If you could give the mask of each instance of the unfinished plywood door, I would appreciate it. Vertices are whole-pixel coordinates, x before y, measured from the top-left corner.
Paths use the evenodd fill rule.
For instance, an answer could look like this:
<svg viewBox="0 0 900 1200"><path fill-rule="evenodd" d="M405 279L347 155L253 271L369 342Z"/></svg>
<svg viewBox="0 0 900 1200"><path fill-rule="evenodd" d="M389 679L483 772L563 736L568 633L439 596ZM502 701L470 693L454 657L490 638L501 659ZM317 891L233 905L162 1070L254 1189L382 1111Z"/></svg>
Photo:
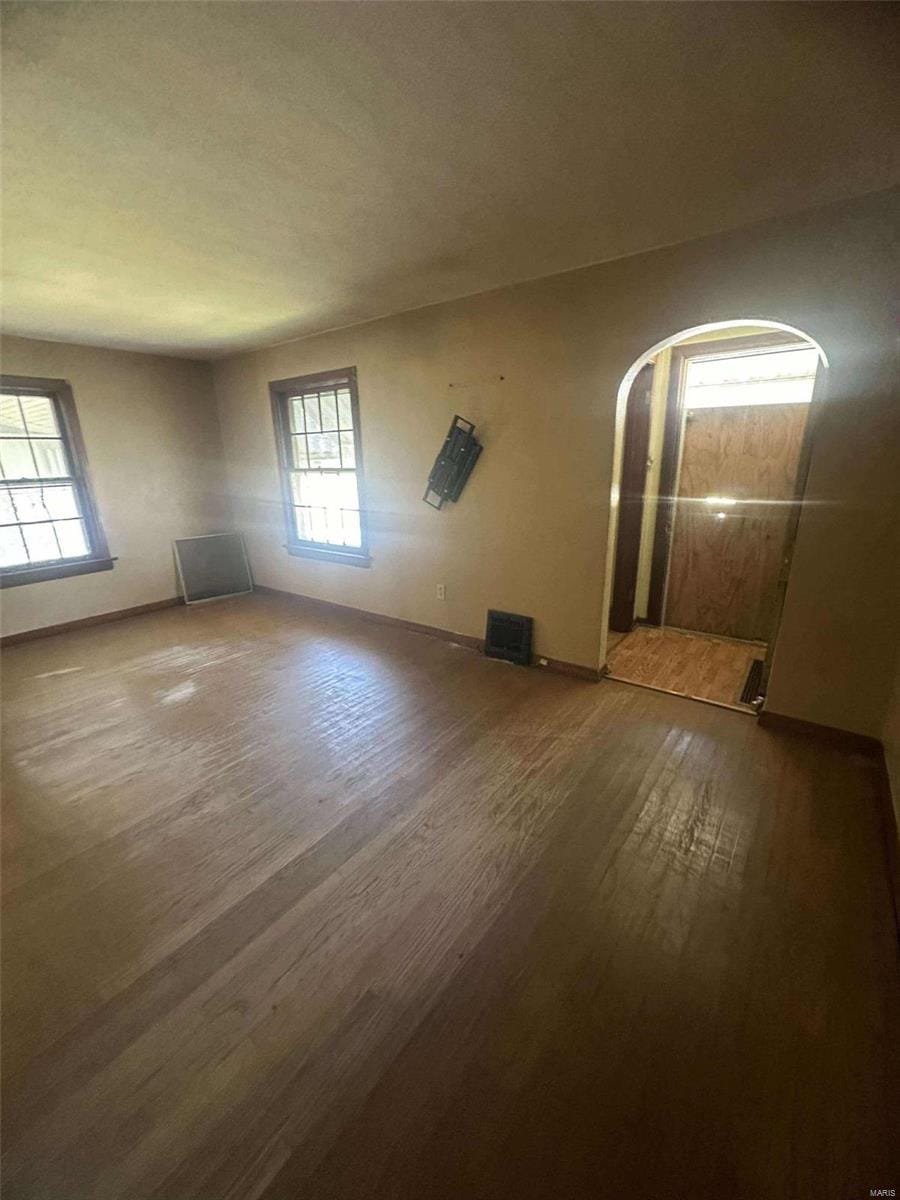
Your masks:
<svg viewBox="0 0 900 1200"><path fill-rule="evenodd" d="M696 409L686 412L666 601L666 625L739 638L765 640L768 636L788 518L794 498L800 451L809 408L806 403Z"/></svg>

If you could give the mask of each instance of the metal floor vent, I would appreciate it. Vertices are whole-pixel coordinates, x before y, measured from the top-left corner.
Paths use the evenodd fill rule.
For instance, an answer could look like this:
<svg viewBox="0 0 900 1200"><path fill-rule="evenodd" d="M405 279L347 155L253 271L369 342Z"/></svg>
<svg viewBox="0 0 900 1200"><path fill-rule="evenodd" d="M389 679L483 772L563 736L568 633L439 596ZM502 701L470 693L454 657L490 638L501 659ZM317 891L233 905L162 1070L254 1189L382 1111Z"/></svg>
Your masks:
<svg viewBox="0 0 900 1200"><path fill-rule="evenodd" d="M751 704L756 700L760 693L764 660L760 659L754 659L751 664L740 697L741 703Z"/></svg>
<svg viewBox="0 0 900 1200"><path fill-rule="evenodd" d="M484 652L486 656L501 659L521 665L530 665L531 655L533 621L530 617L493 610L488 610Z"/></svg>

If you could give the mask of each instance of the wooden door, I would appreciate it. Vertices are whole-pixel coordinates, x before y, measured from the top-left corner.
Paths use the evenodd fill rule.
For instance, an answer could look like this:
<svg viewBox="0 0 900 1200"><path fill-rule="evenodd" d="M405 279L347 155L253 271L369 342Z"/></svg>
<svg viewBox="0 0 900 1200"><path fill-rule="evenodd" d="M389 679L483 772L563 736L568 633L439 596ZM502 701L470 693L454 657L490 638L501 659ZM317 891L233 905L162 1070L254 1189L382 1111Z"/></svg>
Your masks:
<svg viewBox="0 0 900 1200"><path fill-rule="evenodd" d="M629 392L625 422L613 590L610 612L610 629L629 633L633 625L645 488L648 462L652 381L654 366L647 363L638 373Z"/></svg>
<svg viewBox="0 0 900 1200"><path fill-rule="evenodd" d="M785 536L795 498L800 453L809 407L806 403L699 409L686 411L667 589L665 623L671 626L751 640L765 640L769 635ZM736 503L708 503L707 497L724 497Z"/></svg>

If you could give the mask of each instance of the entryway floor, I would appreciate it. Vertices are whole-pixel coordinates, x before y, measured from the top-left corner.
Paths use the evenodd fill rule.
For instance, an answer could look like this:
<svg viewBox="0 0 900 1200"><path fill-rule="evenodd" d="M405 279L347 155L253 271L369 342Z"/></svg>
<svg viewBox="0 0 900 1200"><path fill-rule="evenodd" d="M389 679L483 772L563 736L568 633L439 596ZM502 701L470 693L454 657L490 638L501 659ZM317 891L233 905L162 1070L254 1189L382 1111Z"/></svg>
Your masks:
<svg viewBox="0 0 900 1200"><path fill-rule="evenodd" d="M689 697L724 704L750 712L754 711L750 705L742 703L740 698L752 661L764 658L766 647L763 642L747 642L662 627L639 626L626 635L609 632L607 662L610 676L621 681L638 684Z"/></svg>

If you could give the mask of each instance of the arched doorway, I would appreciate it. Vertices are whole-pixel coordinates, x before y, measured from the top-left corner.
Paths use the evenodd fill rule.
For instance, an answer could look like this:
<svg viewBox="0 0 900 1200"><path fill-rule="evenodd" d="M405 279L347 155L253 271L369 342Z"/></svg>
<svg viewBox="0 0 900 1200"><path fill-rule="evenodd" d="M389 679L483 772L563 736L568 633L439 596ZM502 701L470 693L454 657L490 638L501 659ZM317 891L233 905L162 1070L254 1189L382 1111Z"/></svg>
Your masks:
<svg viewBox="0 0 900 1200"><path fill-rule="evenodd" d="M812 433L824 393L827 359L821 346L801 330L772 320L748 319L711 323L681 331L650 348L631 365L620 386L613 502L616 521L608 561L609 598L606 659L611 677L753 712L763 706L808 471Z"/></svg>

